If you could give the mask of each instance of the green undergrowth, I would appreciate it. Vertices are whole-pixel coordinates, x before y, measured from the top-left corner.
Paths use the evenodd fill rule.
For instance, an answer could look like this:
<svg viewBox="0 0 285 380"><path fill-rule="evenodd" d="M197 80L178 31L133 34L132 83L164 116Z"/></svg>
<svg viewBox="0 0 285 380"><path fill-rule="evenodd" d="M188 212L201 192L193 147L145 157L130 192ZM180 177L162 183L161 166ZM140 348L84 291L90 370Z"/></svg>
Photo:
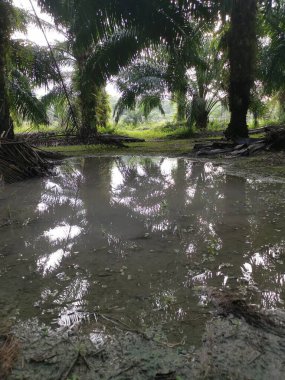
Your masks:
<svg viewBox="0 0 285 380"><path fill-rule="evenodd" d="M120 135L148 140L159 139L176 139L191 138L195 134L201 132L195 128L191 129L184 123L178 125L174 122L147 122L136 125L121 123L117 125L113 123L109 123L107 127L98 129L100 133L104 133ZM56 132L60 134L65 131L56 124L50 125L43 125L35 126L25 123L20 126L15 126L15 134L24 133L32 133L41 132L45 133L52 132ZM208 133L215 132L220 132L226 129L228 123L217 120L210 120L207 131ZM262 127L266 125L272 125L281 123L274 120L260 120L258 127ZM249 129L254 129L256 127L253 122L249 122Z"/></svg>
<svg viewBox="0 0 285 380"><path fill-rule="evenodd" d="M25 123L21 125L15 125L14 130L15 134L34 133L39 133L37 132L45 133L49 133L54 132L60 134L64 132L64 130L63 129L58 127L56 124L50 125L41 125L35 126Z"/></svg>
<svg viewBox="0 0 285 380"><path fill-rule="evenodd" d="M149 123L145 124L136 125L127 124L111 125L106 128L100 130L101 133L108 133L120 135L124 135L129 137L138 138L149 140L154 139L180 138L185 138L193 136L193 131L188 127L184 124L179 125L172 123Z"/></svg>
<svg viewBox="0 0 285 380"><path fill-rule="evenodd" d="M50 147L44 149L46 150L61 153L68 156L97 155L166 155L177 156L190 153L196 141L188 139L182 139L180 140L171 140L151 141L136 143L127 143L125 148L120 148L108 145L88 145L64 146Z"/></svg>

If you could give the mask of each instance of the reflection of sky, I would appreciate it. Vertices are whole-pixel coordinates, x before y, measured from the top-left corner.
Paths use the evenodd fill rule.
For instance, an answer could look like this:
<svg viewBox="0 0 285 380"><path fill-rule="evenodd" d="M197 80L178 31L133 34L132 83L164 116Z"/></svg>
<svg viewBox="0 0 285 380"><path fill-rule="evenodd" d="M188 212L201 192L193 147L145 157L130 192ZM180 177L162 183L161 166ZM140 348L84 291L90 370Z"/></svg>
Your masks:
<svg viewBox="0 0 285 380"><path fill-rule="evenodd" d="M80 235L82 231L82 227L81 229L80 227L75 225L73 226L70 225L65 223L66 224L56 226L55 228L49 230L44 232L43 236L47 238L48 239L50 243L55 243L71 240Z"/></svg>
<svg viewBox="0 0 285 380"><path fill-rule="evenodd" d="M96 166L96 179L91 179L94 174L92 165L86 165L87 171L59 169L58 176L44 179L42 193L37 203L33 208L39 221L36 242L27 240L29 249L36 248L36 272L45 285L38 303L44 310L44 305L52 305L59 314L58 318L53 314L57 323L65 326L88 318L87 307L91 314L102 307L112 308L114 300L114 289L120 290L120 294L132 294L125 306L127 315L133 308L132 300L146 295L149 303L157 310L162 310L161 319L174 320L186 319L189 308L186 301L189 294L201 307L209 303L208 289L249 289L257 294L261 305L273 307L282 304L285 272L282 260L285 245L280 232L283 226L279 208L271 199L269 204L258 202L260 196L266 198L265 186L226 176L222 169L211 164L199 164L184 160L157 158L153 159L137 158L125 158L106 161L93 161ZM147 306L142 302L137 305L139 314ZM99 342L102 337L99 330L93 337ZM269 223L273 218L277 220L275 227ZM124 275L120 271L123 266L127 268ZM131 281L122 286L130 275ZM151 318L151 309L145 319ZM145 271L138 272L139 267ZM155 318L160 319L157 312Z"/></svg>
<svg viewBox="0 0 285 380"><path fill-rule="evenodd" d="M161 173L164 179L169 185L174 185L175 183L175 179L174 181L173 175L178 166L178 161L177 159L173 159L168 158L164 159L160 167L161 171Z"/></svg>
<svg viewBox="0 0 285 380"><path fill-rule="evenodd" d="M63 305L69 302L68 306L63 306L58 318L57 323L61 326L70 326L78 323L83 320L88 318L89 314L83 311L82 310L82 301L87 293L89 288L89 283L86 279L78 278L73 281L70 284L64 291L63 293L58 295L57 302L59 305Z"/></svg>
<svg viewBox="0 0 285 380"><path fill-rule="evenodd" d="M68 166L66 170L65 166L57 168L57 176L52 179L48 178L44 180L44 190L36 209L39 214L44 217L50 213L54 214L53 221L54 226L44 231L39 239L40 244L47 243L47 251L51 251L39 256L37 263L39 271L46 275L60 267L63 259L70 256L72 248L76 239L81 235L86 225L84 204L82 200L79 196L79 189L83 179L81 172ZM69 215L66 215L66 206L69 210Z"/></svg>
<svg viewBox="0 0 285 380"><path fill-rule="evenodd" d="M111 203L118 203L129 209L136 215L147 219L146 225L151 233L163 233L169 231L180 236L181 242L184 246L183 250L188 258L198 260L196 255L201 249L201 243L204 243L206 251L202 260L216 262L216 257L224 248L223 236L219 232L220 227L223 223L223 216L225 212L229 215L237 213L239 223L250 226L245 244L252 245L252 241L260 229L259 214L243 213L245 208L251 209L251 202L256 200L253 191L258 191L260 185L255 181L239 182L237 176L231 183L233 194L226 192L227 179L223 168L211 163L204 164L203 169L199 171L197 165L190 162L184 162L183 170L179 172L179 178L177 176L179 165L179 159L154 159L145 166L133 160L129 166L127 159L122 163L115 162L112 169L111 176L112 189L111 196ZM185 209L180 211L186 214L194 207L195 233L188 232L171 219L169 199L179 190L179 197L183 194L184 198L181 203L185 205ZM256 253L248 260L240 263L240 278L250 284L255 284L255 267L261 267L266 271L271 271L270 259L262 253ZM190 282L195 283L207 284L212 278L221 277L220 282L222 286L227 286L231 282L230 269L225 269L221 271L209 270L192 278ZM176 182L179 179L179 183L183 185L184 189L178 189ZM244 198L246 193L250 193L248 197ZM236 186L240 186L241 194ZM238 214L239 207L242 215ZM169 191L173 188L173 194ZM229 204L228 198L232 200ZM238 224L235 228L238 231Z"/></svg>
<svg viewBox="0 0 285 380"><path fill-rule="evenodd" d="M65 251L64 249L60 249L58 250L45 256L41 256L38 261L37 265L42 271L44 275L60 266L61 262L63 258L69 255L69 251Z"/></svg>

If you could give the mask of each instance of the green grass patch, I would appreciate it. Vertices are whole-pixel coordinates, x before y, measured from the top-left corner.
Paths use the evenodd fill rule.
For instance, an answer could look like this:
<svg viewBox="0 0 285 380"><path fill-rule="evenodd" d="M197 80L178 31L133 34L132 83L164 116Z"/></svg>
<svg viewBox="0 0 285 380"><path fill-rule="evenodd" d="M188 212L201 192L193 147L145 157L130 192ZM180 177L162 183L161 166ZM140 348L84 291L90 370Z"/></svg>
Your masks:
<svg viewBox="0 0 285 380"><path fill-rule="evenodd" d="M187 139L182 139L180 140L171 140L153 141L149 141L141 143L132 143L126 144L126 148L120 148L108 145L91 145L61 146L44 148L45 150L54 152L58 152L63 154L67 156L83 156L94 155L98 156L105 155L151 155L174 156L178 156L185 153L185 154L190 153L193 148L194 141Z"/></svg>
<svg viewBox="0 0 285 380"><path fill-rule="evenodd" d="M63 129L58 127L56 124L50 125L40 125L36 126L28 124L29 123L25 123L21 125L15 125L14 130L15 134L32 133L42 132L43 133L55 132L59 134L65 131Z"/></svg>
<svg viewBox="0 0 285 380"><path fill-rule="evenodd" d="M180 125L176 125L171 123L166 123L168 124L162 122L158 123L153 123L141 124L137 126L129 124L120 124L116 126L112 125L108 126L108 128L100 129L100 133L108 133L120 135L124 135L129 137L145 139L146 140L160 139L179 138L184 138L191 137L194 133L184 124Z"/></svg>

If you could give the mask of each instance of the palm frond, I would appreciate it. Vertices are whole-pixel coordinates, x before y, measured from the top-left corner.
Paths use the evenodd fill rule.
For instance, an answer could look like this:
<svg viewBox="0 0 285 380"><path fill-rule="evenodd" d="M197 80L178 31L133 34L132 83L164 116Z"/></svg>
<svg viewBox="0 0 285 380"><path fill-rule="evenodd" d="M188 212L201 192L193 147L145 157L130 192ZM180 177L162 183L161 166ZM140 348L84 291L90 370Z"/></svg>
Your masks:
<svg viewBox="0 0 285 380"><path fill-rule="evenodd" d="M33 82L34 86L47 86L51 82L59 82L59 74L55 65L53 58L48 50L44 47L40 47L37 45L20 39L11 41L11 47L10 51L11 57L10 59L14 67L25 75ZM63 53L56 54L57 63L64 62L65 58Z"/></svg>
<svg viewBox="0 0 285 380"><path fill-rule="evenodd" d="M139 102L139 107L142 108L143 112L145 118L147 118L154 109L158 108L162 115L165 115L165 112L162 105L162 100L160 96L158 95L147 95L143 97L142 98Z"/></svg>
<svg viewBox="0 0 285 380"><path fill-rule="evenodd" d="M38 20L36 16L29 11L25 9L20 8L16 6L13 6L11 12L11 21L12 31L19 31L25 33L27 32L27 27L28 29L29 24L38 25ZM50 30L55 30L55 25L41 18L39 19L41 23L41 24L45 29Z"/></svg>
<svg viewBox="0 0 285 380"><path fill-rule="evenodd" d="M85 70L85 81L89 80L90 76L93 78L95 84L99 86L105 83L112 75L116 75L123 67L130 63L139 52L149 44L149 40L142 37L136 29L126 30L120 29L111 35L106 39L102 40L95 48L88 58Z"/></svg>
<svg viewBox="0 0 285 380"><path fill-rule="evenodd" d="M54 86L48 93L41 98L41 101L43 105L47 108L48 108L52 105L61 105L65 103L66 102L66 98L65 93L62 87L60 86Z"/></svg>
<svg viewBox="0 0 285 380"><path fill-rule="evenodd" d="M167 89L166 70L164 66L155 65L153 62L145 62L140 60L121 71L116 83L117 88L122 94L115 108L114 114L116 123L122 115L125 109L133 109L138 105L142 107L146 117L155 108L159 108L162 113L164 112L161 104L162 100L165 96Z"/></svg>
<svg viewBox="0 0 285 380"><path fill-rule="evenodd" d="M48 124L48 119L45 108L43 104L36 96L33 92L30 86L28 78L24 76L21 72L17 70L13 70L12 74L12 78L9 83L9 95L11 108L15 113L20 114L22 118L36 124Z"/></svg>

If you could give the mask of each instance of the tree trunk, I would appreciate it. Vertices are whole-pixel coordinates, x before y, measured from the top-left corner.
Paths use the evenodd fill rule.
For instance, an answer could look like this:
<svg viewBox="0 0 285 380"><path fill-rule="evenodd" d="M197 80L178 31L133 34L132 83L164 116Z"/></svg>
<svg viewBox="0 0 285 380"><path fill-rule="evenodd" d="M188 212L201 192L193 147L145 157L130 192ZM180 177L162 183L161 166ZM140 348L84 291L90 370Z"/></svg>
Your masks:
<svg viewBox="0 0 285 380"><path fill-rule="evenodd" d="M183 89L178 91L177 91L176 95L177 107L176 121L179 123L181 123L185 122L186 118L187 104L186 96L187 92L187 89Z"/></svg>
<svg viewBox="0 0 285 380"><path fill-rule="evenodd" d="M109 98L107 93L105 87L102 86L97 92L97 98L95 108L97 124L97 127L106 128L111 114L111 110L109 102Z"/></svg>
<svg viewBox="0 0 285 380"><path fill-rule="evenodd" d="M231 115L230 123L225 133L227 138L234 140L238 138L248 138L247 114L250 102L250 93L254 82L255 74L257 43L256 29L257 9L257 0L236 0L233 6L231 18L231 26L229 38L229 51L230 73L229 98L229 103Z"/></svg>
<svg viewBox="0 0 285 380"><path fill-rule="evenodd" d="M197 128L202 131L206 131L207 129L208 124L209 120L209 117L207 112L202 113L204 114L199 115L199 118L197 118L196 123Z"/></svg>
<svg viewBox="0 0 285 380"><path fill-rule="evenodd" d="M92 78L86 78L85 68L89 53L88 51L83 51L77 52L75 48L73 53L77 63L78 71L77 77L75 78L77 83L79 94L79 104L81 117L80 120L80 127L78 133L79 137L83 139L83 140L87 140L91 133L97 135L96 110L96 91L92 82Z"/></svg>
<svg viewBox="0 0 285 380"><path fill-rule="evenodd" d="M81 118L81 122L79 134L82 139L88 139L88 138L92 132L92 136L97 134L97 132L96 111L95 113L96 105L96 99L95 94L90 91L92 90L89 90L85 88L85 89L81 91L80 96Z"/></svg>
<svg viewBox="0 0 285 380"><path fill-rule="evenodd" d="M0 1L0 137L14 138L13 125L12 120L10 116L7 83L7 57L9 42L10 33L9 16L9 7L10 5L8 1Z"/></svg>
<svg viewBox="0 0 285 380"><path fill-rule="evenodd" d="M209 122L209 113L207 110L207 104L205 99L201 98L197 99L197 104L196 106L197 108L194 114L196 126L199 130L204 131L206 130Z"/></svg>

